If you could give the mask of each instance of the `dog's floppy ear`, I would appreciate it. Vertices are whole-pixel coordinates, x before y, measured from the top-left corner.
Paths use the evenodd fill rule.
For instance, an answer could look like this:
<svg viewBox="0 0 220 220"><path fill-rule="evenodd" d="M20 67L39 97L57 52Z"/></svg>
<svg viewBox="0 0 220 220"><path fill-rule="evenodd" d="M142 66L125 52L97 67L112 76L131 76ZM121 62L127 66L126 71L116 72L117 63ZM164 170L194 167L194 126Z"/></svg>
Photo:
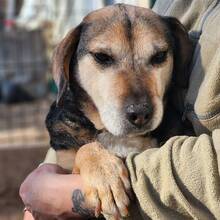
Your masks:
<svg viewBox="0 0 220 220"><path fill-rule="evenodd" d="M176 18L172 17L168 17L164 16L163 18L166 23L167 24L173 39L172 44L173 44L174 60L174 67L173 82L178 86L183 87L187 87L188 83L189 75L189 69L188 71L189 64L191 60L192 54L192 42L190 41L188 33L183 25Z"/></svg>
<svg viewBox="0 0 220 220"><path fill-rule="evenodd" d="M82 27L82 23L75 28L71 30L57 46L54 52L53 57L52 71L54 80L56 84L58 89L57 100L57 105L59 105L62 101L62 97L68 86L69 77L69 73L71 57L75 54L80 37Z"/></svg>

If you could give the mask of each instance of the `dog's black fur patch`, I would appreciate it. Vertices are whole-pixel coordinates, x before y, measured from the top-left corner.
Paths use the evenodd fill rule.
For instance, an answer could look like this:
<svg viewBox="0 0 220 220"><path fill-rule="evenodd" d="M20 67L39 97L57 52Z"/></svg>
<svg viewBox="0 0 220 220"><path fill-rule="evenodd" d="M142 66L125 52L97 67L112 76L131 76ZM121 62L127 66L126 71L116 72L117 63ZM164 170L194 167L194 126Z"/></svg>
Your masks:
<svg viewBox="0 0 220 220"><path fill-rule="evenodd" d="M62 106L58 106L55 101L52 105L48 114L46 118L46 124L50 137L50 144L55 150L64 149L74 148L78 148L87 143L94 141L95 138L98 132L95 128L93 124L87 119L79 108L78 100L72 91L69 88L65 91L62 102Z"/></svg>

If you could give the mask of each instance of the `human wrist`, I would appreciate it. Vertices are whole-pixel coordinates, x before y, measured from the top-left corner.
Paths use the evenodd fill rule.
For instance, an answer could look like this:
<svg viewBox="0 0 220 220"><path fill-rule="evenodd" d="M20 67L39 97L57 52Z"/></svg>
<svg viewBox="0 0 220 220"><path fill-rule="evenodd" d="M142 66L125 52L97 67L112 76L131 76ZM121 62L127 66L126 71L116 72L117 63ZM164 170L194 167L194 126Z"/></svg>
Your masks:
<svg viewBox="0 0 220 220"><path fill-rule="evenodd" d="M57 216L61 218L61 219L65 219L69 217L74 217L74 219L81 219L90 217L94 216L94 212L93 210L88 208L84 201L84 193L82 180L80 176L81 175L68 174L70 175L59 175L59 180L57 183L56 190L55 190L57 194L60 198L59 205L59 209L57 209L56 217Z"/></svg>

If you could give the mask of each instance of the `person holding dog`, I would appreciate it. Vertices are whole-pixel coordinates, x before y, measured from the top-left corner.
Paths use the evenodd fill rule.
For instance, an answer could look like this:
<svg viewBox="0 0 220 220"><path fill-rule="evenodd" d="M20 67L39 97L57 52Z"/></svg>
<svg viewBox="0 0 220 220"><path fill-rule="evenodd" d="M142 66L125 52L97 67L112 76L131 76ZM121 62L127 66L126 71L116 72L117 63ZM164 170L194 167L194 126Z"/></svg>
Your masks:
<svg viewBox="0 0 220 220"><path fill-rule="evenodd" d="M184 112L184 117L193 125L196 136L176 136L171 138L160 148L155 148L147 150L139 154L131 153L126 160L126 165L130 175L132 188L134 192L137 202L138 213L134 213L133 206L130 214L133 219L220 219L220 194L219 183L220 179L219 172L220 139L219 118L219 88L220 52L219 47L220 31L216 29L220 23L220 3L216 0L209 0L202 2L198 0L188 1L158 0L154 6L153 10L162 15L167 15L177 17L184 25L187 29L191 38L194 43L194 52L190 69L190 81L188 90L179 90L175 95L176 108ZM31 173L21 186L20 194L27 208L34 213L36 219L67 218L88 218L84 216L93 216L95 211L85 205L83 195L83 182L80 175L69 175L66 171L55 164L51 164L52 160L47 158L44 164ZM52 149L49 158L53 154Z"/></svg>

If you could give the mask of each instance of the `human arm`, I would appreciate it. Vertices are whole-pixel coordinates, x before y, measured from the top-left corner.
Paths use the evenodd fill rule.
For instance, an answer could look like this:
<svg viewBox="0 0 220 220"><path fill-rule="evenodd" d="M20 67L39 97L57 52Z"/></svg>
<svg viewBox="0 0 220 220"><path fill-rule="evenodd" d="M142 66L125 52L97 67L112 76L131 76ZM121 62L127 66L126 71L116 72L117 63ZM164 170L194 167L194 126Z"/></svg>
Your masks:
<svg viewBox="0 0 220 220"><path fill-rule="evenodd" d="M130 184L127 178L128 173L122 161L118 158L110 153L98 144L92 143L81 148L76 157L76 163L74 168L80 170L80 176L78 175L69 174L59 166L51 164L43 164L35 170L29 175L21 186L20 194L27 208L35 214L38 213L51 216L59 217L59 219L65 219L69 216L77 217L94 217L94 213L97 217L101 214L113 214L115 218L120 215L127 215L128 198L126 193L130 194ZM84 161L91 156L92 156L90 165ZM95 193L97 195L96 200L94 197ZM113 195L116 202L115 204L113 200ZM118 209L116 206L117 203Z"/></svg>
<svg viewBox="0 0 220 220"><path fill-rule="evenodd" d="M204 134L198 137L192 137L184 136L174 137L169 140L159 149L150 149L140 154L131 154L126 161L130 175L133 190L137 199L140 210L144 219L220 219L220 207L219 203L220 193L219 187L220 181L218 166L220 154L220 129L214 131L210 136Z"/></svg>
<svg viewBox="0 0 220 220"><path fill-rule="evenodd" d="M58 166L54 164L43 164L32 172L25 180L22 184L20 190L20 195L27 209L31 211L35 216L40 214L43 215L52 216L58 218L63 218L74 217L74 219L79 219L84 217L87 215L93 215L91 209L87 208L83 202L83 186L82 181L79 175L68 174L65 170Z"/></svg>

